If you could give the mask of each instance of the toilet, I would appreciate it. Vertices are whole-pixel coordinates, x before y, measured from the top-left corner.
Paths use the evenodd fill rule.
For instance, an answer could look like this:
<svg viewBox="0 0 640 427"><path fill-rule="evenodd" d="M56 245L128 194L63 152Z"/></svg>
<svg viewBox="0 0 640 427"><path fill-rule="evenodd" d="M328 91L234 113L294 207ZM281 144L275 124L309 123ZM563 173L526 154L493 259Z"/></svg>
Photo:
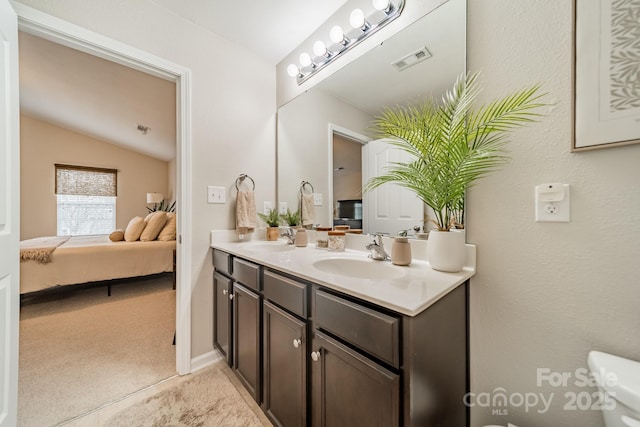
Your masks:
<svg viewBox="0 0 640 427"><path fill-rule="evenodd" d="M606 409L610 405L606 400L602 400L603 412L606 427L640 427L640 362L597 351L591 351L588 356L588 365L591 372L596 379L601 393L609 393L610 398L615 402L615 409ZM615 374L614 381L611 374Z"/></svg>

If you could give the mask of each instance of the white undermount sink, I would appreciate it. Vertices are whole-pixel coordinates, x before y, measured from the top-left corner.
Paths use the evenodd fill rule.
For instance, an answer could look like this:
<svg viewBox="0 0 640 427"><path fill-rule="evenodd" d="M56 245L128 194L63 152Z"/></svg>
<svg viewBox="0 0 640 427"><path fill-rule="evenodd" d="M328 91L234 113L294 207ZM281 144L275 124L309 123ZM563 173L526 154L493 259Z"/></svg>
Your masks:
<svg viewBox="0 0 640 427"><path fill-rule="evenodd" d="M293 245L289 245L281 241L275 241L271 242L265 241L261 241L259 242L251 243L247 244L245 248L250 251L255 252L281 252L295 249Z"/></svg>
<svg viewBox="0 0 640 427"><path fill-rule="evenodd" d="M383 261L376 261L371 259L341 258L336 258L323 259L313 262L313 266L317 269L324 272L353 278L370 279L398 279L406 274L402 271L402 267L397 267Z"/></svg>

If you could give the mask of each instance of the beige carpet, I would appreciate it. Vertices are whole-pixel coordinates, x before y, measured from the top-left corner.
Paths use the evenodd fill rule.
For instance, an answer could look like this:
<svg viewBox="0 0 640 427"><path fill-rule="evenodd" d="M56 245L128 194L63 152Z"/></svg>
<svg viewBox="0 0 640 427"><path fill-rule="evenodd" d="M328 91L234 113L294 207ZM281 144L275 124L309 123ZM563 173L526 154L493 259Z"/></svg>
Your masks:
<svg viewBox="0 0 640 427"><path fill-rule="evenodd" d="M216 426L225 427L259 427L272 425L261 412L258 406L242 387L233 373L222 361L214 365L192 374L183 382L131 406L114 415L103 425L111 427L151 426L194 427Z"/></svg>
<svg viewBox="0 0 640 427"><path fill-rule="evenodd" d="M19 394L18 422L20 426L50 426L87 412L175 374L175 348L172 344L175 327L175 293L172 289L172 275L163 275L152 280L142 279L113 286L112 297L106 296L106 287L77 290L50 298L42 298L43 302L33 300L22 306L20 316Z"/></svg>

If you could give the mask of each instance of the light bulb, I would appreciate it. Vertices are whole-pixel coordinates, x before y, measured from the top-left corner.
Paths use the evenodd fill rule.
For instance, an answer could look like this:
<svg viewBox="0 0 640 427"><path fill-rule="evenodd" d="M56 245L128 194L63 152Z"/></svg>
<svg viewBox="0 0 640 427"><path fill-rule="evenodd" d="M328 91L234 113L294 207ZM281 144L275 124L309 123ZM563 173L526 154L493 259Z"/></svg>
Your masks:
<svg viewBox="0 0 640 427"><path fill-rule="evenodd" d="M373 6L376 10L383 11L387 11L390 9L391 3L390 5L390 0L373 0Z"/></svg>
<svg viewBox="0 0 640 427"><path fill-rule="evenodd" d="M337 26L332 27L330 31L330 38L332 42L337 43L342 43L344 40L344 33L341 27L336 25Z"/></svg>
<svg viewBox="0 0 640 427"><path fill-rule="evenodd" d="M310 55L306 53L302 53L299 58L299 60L300 64L304 67L310 66L312 63L312 61Z"/></svg>
<svg viewBox="0 0 640 427"><path fill-rule="evenodd" d="M300 73L298 66L294 64L289 64L287 68L287 72L289 76L294 77L298 76Z"/></svg>
<svg viewBox="0 0 640 427"><path fill-rule="evenodd" d="M353 28L357 28L358 29L364 27L365 23L365 17L364 12L360 9L355 9L351 12L350 19L350 24Z"/></svg>
<svg viewBox="0 0 640 427"><path fill-rule="evenodd" d="M319 40L314 43L313 47L313 51L316 56L325 56L327 52L326 46L325 46L324 42L323 42Z"/></svg>

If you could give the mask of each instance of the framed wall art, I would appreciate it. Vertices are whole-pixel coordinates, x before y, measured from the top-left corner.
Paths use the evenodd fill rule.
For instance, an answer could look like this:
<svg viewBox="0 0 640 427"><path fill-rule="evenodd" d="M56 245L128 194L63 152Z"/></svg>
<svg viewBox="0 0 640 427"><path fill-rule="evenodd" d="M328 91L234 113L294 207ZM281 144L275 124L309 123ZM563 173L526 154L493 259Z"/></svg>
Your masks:
<svg viewBox="0 0 640 427"><path fill-rule="evenodd" d="M573 75L573 114L574 122L572 150L577 151L625 145L640 142L640 0L574 0Z"/></svg>

